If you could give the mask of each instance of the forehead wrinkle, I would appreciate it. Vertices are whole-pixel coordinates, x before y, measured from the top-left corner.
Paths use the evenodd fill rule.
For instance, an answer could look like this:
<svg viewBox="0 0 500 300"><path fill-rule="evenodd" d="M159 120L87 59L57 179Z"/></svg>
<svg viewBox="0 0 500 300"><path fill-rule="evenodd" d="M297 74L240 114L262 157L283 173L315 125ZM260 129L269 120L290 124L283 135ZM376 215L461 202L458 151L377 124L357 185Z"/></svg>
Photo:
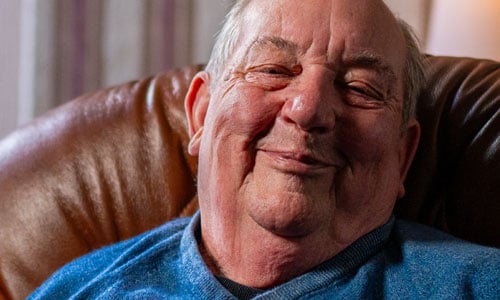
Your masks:
<svg viewBox="0 0 500 300"><path fill-rule="evenodd" d="M335 30L335 19L332 13L331 13L329 17L329 40L327 46L326 53L326 57L327 61L331 61L332 60L334 55L332 55L332 53L335 48L336 43L338 43L338 41L336 41L335 37L333 34ZM328 4L328 11L332 11L332 4L330 1ZM344 39L343 44L344 44L341 51L342 53L345 46L345 41Z"/></svg>

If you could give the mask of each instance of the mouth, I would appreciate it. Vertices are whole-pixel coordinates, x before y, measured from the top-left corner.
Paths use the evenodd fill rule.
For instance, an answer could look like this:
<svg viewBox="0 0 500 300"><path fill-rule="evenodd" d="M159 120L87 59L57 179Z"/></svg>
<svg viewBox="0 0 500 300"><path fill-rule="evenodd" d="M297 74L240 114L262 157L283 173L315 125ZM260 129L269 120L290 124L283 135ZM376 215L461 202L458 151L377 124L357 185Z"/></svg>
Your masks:
<svg viewBox="0 0 500 300"><path fill-rule="evenodd" d="M271 164L275 167L283 171L291 173L304 174L332 168L338 169L340 167L334 163L325 160L314 156L310 154L305 152L285 151L280 151L264 150L262 149L257 152L261 152L266 158L270 160Z"/></svg>

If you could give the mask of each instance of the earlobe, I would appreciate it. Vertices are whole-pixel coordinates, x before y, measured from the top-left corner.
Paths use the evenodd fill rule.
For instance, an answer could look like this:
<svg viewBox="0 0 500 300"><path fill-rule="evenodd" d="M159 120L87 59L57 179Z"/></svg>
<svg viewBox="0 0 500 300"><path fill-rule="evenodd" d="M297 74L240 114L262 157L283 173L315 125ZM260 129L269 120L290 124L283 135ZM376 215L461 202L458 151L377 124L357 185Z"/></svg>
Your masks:
<svg viewBox="0 0 500 300"><path fill-rule="evenodd" d="M199 147L203 130L205 118L207 112L210 99L209 85L210 81L210 77L208 73L203 71L196 74L191 83L185 98L185 110L187 118L190 141L188 147L188 152L192 155L198 155Z"/></svg>
<svg viewBox="0 0 500 300"><path fill-rule="evenodd" d="M188 146L188 153L193 156L197 156L199 152L200 142L201 142L201 138L203 131L203 127L200 127L198 131L193 135L190 138L190 140Z"/></svg>
<svg viewBox="0 0 500 300"><path fill-rule="evenodd" d="M402 198L405 194L404 182L416 152L420 138L421 130L420 126L417 120L413 119L408 121L406 133L401 137L402 141L400 147L400 151L399 155L400 159L400 185L398 193L398 198Z"/></svg>

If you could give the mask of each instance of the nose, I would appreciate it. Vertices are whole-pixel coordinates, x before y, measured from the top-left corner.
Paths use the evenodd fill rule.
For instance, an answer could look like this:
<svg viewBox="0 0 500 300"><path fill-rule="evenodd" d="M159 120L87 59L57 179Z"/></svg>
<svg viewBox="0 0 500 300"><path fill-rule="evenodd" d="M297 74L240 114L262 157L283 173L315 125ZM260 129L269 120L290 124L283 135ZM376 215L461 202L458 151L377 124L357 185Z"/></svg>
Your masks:
<svg viewBox="0 0 500 300"><path fill-rule="evenodd" d="M335 124L335 102L336 92L334 86L333 81L328 79L328 75L323 72L316 72L316 74L303 74L295 86L286 99L281 111L281 117L286 122L295 124L303 130L311 132L313 131L322 133L332 129Z"/></svg>

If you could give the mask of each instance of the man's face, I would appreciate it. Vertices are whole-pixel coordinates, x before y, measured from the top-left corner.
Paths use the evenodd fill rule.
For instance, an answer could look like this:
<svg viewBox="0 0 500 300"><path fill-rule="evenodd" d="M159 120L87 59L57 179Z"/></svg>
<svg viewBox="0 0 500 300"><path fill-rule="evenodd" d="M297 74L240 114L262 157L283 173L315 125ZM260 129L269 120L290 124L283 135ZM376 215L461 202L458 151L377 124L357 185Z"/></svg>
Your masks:
<svg viewBox="0 0 500 300"><path fill-rule="evenodd" d="M190 153L199 155L198 187L203 235L214 243L237 243L238 236L261 231L288 238L298 238L317 233L338 243L348 243L387 221L396 199L404 193L403 181L419 135L418 124L413 120L407 125L409 134L402 132L403 78L405 54L403 37L393 18L381 3L376 1L354 0L255 0L245 10L241 36L219 79L201 75L186 102L192 136ZM218 83L209 90L209 80L214 80Z"/></svg>

